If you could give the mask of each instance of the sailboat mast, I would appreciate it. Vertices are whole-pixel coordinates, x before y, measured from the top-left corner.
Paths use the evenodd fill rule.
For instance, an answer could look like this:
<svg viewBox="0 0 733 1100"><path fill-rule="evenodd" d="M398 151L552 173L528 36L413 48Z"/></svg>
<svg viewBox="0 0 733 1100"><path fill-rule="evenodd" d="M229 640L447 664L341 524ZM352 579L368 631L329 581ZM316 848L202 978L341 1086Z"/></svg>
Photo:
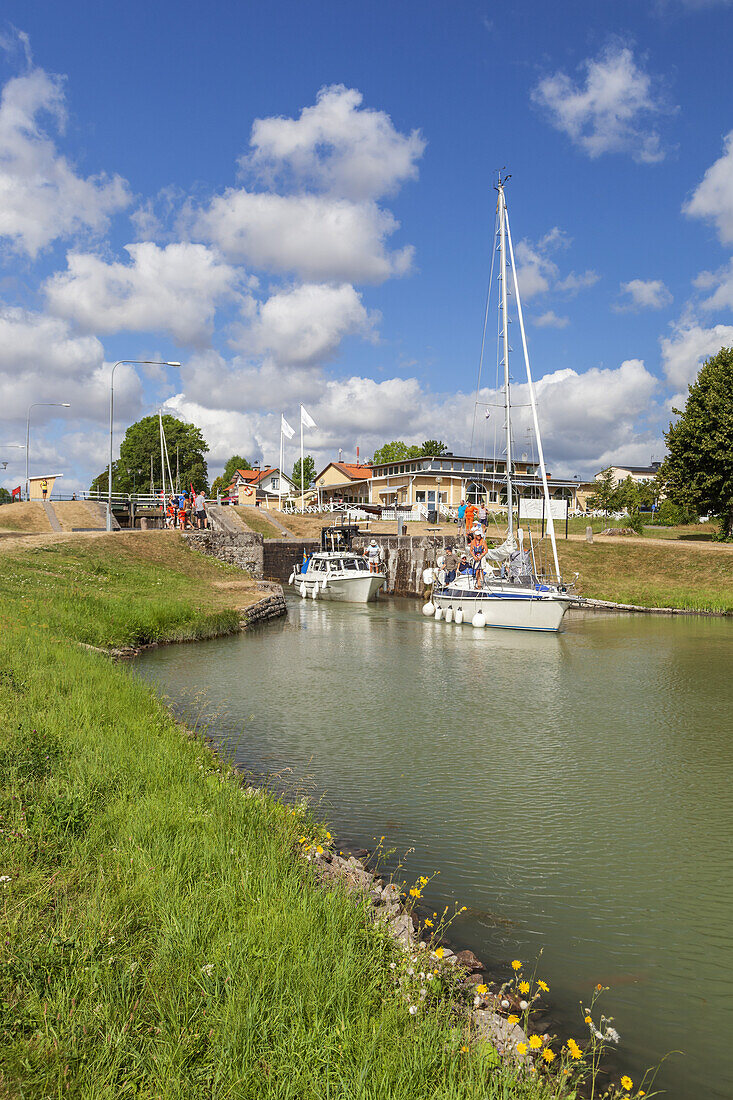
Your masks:
<svg viewBox="0 0 733 1100"><path fill-rule="evenodd" d="M506 234L506 208L502 178L498 182L499 205L500 266L503 357L504 373L506 440L506 469L508 524L508 537L512 536L514 530L512 468L512 444L511 433L509 359L507 291Z"/></svg>

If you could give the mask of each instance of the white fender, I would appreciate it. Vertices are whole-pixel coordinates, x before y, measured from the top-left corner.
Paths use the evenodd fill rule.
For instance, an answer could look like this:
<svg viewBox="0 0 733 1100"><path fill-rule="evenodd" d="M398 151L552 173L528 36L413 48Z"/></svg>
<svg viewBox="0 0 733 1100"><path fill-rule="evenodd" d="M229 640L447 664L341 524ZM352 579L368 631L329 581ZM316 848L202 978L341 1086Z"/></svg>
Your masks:
<svg viewBox="0 0 733 1100"><path fill-rule="evenodd" d="M473 617L471 621L473 627L478 628L483 628L486 624L486 620L483 613L480 609Z"/></svg>
<svg viewBox="0 0 733 1100"><path fill-rule="evenodd" d="M289 584L292 584L294 580L295 576L295 572L293 570L290 575L288 581Z"/></svg>
<svg viewBox="0 0 733 1100"><path fill-rule="evenodd" d="M442 569L445 563L445 559L443 555L441 555L436 558L436 565L441 569Z"/></svg>
<svg viewBox="0 0 733 1100"><path fill-rule="evenodd" d="M441 607L437 606L435 610L435 620L438 621L442 619L444 613Z"/></svg>
<svg viewBox="0 0 733 1100"><path fill-rule="evenodd" d="M379 555L379 559L380 563L385 561L385 551L383 546L380 546Z"/></svg>
<svg viewBox="0 0 733 1100"><path fill-rule="evenodd" d="M463 611L460 607L455 610L454 620L456 624L461 625L463 622Z"/></svg>
<svg viewBox="0 0 733 1100"><path fill-rule="evenodd" d="M446 623L452 623L454 614L452 607L448 607L445 611L445 619Z"/></svg>
<svg viewBox="0 0 733 1100"><path fill-rule="evenodd" d="M307 590L305 582L301 582L299 589L300 594L301 598L305 598L307 594Z"/></svg>
<svg viewBox="0 0 733 1100"><path fill-rule="evenodd" d="M426 568L423 572L423 581L425 585L429 585L433 584L434 578L434 571L430 568Z"/></svg>
<svg viewBox="0 0 733 1100"><path fill-rule="evenodd" d="M444 586L446 579L446 574L445 570L441 567L442 568L438 571L437 578L438 582L440 586Z"/></svg>
<svg viewBox="0 0 733 1100"><path fill-rule="evenodd" d="M424 605L422 609L422 613L426 616L432 616L435 612L435 607L431 601L430 601Z"/></svg>
<svg viewBox="0 0 733 1100"><path fill-rule="evenodd" d="M320 587L322 592L326 591L328 587L328 579L324 578L322 582Z"/></svg>
<svg viewBox="0 0 733 1100"><path fill-rule="evenodd" d="M317 582L315 583L311 591L311 599L316 600L318 596L319 587Z"/></svg>

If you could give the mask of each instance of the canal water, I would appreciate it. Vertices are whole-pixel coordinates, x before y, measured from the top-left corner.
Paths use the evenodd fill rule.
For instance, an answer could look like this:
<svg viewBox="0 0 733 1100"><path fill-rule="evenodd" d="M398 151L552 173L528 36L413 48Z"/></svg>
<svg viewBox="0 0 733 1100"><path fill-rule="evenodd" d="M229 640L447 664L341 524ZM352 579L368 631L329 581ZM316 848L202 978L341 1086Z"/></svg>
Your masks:
<svg viewBox="0 0 733 1100"><path fill-rule="evenodd" d="M409 878L440 871L427 892L433 910L455 902L469 910L453 928L454 938L494 966L518 956L550 984L553 1022L564 1034L587 1035L577 1007L598 982L610 988L602 1003L622 1036L615 1068L635 1079L671 1050L656 1082L675 1100L733 1097L733 703L733 622L719 619L570 612L561 635L471 629L422 618L418 602L387 600L366 607L293 600L287 618L232 638L149 651L136 664L187 721L208 713L213 737L226 742L244 767L323 800L323 812L343 842L369 847L381 836L402 855Z"/></svg>

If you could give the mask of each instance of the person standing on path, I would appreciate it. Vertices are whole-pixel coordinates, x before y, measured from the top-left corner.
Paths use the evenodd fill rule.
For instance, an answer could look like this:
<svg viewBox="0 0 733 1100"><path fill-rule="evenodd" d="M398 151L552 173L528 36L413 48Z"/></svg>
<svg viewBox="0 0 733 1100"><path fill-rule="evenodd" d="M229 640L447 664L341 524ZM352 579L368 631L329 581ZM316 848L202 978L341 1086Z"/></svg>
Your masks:
<svg viewBox="0 0 733 1100"><path fill-rule="evenodd" d="M205 496L202 491L197 493L195 499L195 506L198 529L202 530L208 528L208 522L205 507Z"/></svg>
<svg viewBox="0 0 733 1100"><path fill-rule="evenodd" d="M465 529L467 537L471 536L474 523L477 511L476 505L469 503L466 508L465 515Z"/></svg>
<svg viewBox="0 0 733 1100"><path fill-rule="evenodd" d="M44 503L47 499L48 485L48 481L44 478L41 483L42 493Z"/></svg>
<svg viewBox="0 0 733 1100"><path fill-rule="evenodd" d="M482 502L479 507L478 512L478 518L480 522L485 534L487 527L487 510L484 503Z"/></svg>
<svg viewBox="0 0 733 1100"><path fill-rule="evenodd" d="M466 508L467 508L465 500L461 500L460 504L457 511L458 535L462 534L465 530L465 522Z"/></svg>

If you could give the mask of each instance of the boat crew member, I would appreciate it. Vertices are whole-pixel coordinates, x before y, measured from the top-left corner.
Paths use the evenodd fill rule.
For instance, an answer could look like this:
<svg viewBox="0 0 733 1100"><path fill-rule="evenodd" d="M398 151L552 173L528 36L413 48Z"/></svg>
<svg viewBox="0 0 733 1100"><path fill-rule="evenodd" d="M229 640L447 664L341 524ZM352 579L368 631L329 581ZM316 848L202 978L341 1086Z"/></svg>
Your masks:
<svg viewBox="0 0 733 1100"><path fill-rule="evenodd" d="M450 549L446 552L444 560L445 578L446 585L451 583L455 580L458 564L458 560L454 551Z"/></svg>
<svg viewBox="0 0 733 1100"><path fill-rule="evenodd" d="M370 572L375 573L379 572L379 560L380 550L376 540L372 538L366 552L366 555L368 560Z"/></svg>
<svg viewBox="0 0 733 1100"><path fill-rule="evenodd" d="M458 569L459 575L468 573L470 570L470 566L467 557L466 553L462 553Z"/></svg>
<svg viewBox="0 0 733 1100"><path fill-rule="evenodd" d="M469 546L469 551L474 568L474 574L477 587L482 587L483 579L483 574L482 565L483 559L488 550L488 547L482 534L476 531Z"/></svg>

